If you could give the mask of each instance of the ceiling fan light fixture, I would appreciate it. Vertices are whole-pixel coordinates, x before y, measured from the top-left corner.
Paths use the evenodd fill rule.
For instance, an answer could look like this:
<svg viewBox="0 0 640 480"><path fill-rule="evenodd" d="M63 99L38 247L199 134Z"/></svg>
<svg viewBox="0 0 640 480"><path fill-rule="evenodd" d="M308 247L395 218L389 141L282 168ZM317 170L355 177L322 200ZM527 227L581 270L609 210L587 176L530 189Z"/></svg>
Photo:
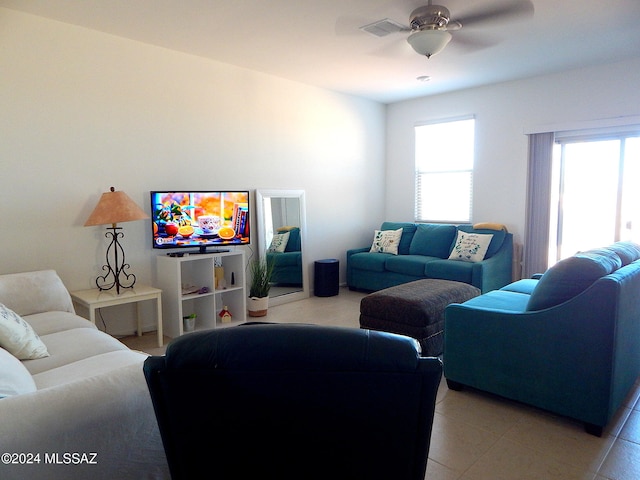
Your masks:
<svg viewBox="0 0 640 480"><path fill-rule="evenodd" d="M425 29L413 33L408 37L407 41L418 54L427 56L429 58L443 50L452 38L451 34L445 30L431 29Z"/></svg>

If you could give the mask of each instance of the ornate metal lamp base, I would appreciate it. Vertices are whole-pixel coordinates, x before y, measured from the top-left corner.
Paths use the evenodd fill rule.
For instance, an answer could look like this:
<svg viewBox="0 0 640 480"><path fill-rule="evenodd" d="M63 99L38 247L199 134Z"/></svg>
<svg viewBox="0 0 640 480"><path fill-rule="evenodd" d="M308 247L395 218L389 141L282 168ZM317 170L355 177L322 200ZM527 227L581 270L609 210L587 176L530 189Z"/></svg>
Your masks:
<svg viewBox="0 0 640 480"><path fill-rule="evenodd" d="M109 290L115 287L118 295L121 288L133 288L136 278L134 274L124 271L130 268L130 265L126 263L124 250L118 239L124 237L121 227L114 226L108 227L104 237L112 238L106 252L106 263L102 268L105 274L96 278L96 286L102 291ZM113 263L109 258L113 256Z"/></svg>

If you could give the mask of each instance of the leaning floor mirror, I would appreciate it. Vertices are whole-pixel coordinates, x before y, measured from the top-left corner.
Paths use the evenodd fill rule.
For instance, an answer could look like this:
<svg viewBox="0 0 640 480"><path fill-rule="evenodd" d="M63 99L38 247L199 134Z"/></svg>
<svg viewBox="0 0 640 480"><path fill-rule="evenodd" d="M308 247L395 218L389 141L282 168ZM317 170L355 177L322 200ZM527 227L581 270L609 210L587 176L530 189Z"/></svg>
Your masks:
<svg viewBox="0 0 640 480"><path fill-rule="evenodd" d="M274 263L269 300L269 305L276 305L298 300L309 297L309 286L305 248L306 228L304 190L274 190L258 189L256 193L256 201L258 236L258 253L261 258L266 258Z"/></svg>

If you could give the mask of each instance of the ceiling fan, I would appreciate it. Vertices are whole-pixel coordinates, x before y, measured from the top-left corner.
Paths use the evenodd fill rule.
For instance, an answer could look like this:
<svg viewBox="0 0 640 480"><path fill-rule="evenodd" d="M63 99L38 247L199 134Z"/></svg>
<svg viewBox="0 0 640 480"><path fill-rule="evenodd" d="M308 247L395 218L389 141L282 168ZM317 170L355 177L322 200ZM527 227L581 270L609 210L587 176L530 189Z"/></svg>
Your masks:
<svg viewBox="0 0 640 480"><path fill-rule="evenodd" d="M410 33L406 40L416 52L429 58L443 50L452 38L451 32L459 30L468 25L477 25L483 22L502 20L509 17L533 15L534 7L531 0L512 0L474 11L470 11L456 19L452 19L448 8L441 5L433 5L432 0L428 0L428 4L414 9L409 16L409 26L404 25L387 18L361 27L360 29L378 37L382 37L392 33Z"/></svg>

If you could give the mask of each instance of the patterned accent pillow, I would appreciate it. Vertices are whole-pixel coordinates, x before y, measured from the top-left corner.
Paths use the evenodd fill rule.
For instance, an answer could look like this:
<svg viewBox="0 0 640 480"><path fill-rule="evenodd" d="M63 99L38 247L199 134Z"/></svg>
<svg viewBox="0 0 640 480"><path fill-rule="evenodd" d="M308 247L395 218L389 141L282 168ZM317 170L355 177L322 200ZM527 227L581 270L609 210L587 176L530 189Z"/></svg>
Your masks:
<svg viewBox="0 0 640 480"><path fill-rule="evenodd" d="M0 346L20 360L41 358L49 356L46 346L28 323L17 314L4 305L0 303Z"/></svg>
<svg viewBox="0 0 640 480"><path fill-rule="evenodd" d="M457 260L469 262L478 262L484 259L493 235L489 234L480 234L458 231L456 242L449 257L450 260Z"/></svg>
<svg viewBox="0 0 640 480"><path fill-rule="evenodd" d="M272 239L271 244L268 249L269 252L280 252L280 253L284 252L290 236L290 231L285 233L275 234Z"/></svg>
<svg viewBox="0 0 640 480"><path fill-rule="evenodd" d="M398 255L398 248L403 231L403 229L401 228L396 230L375 230L374 237L370 252L383 253L389 253L394 255Z"/></svg>

